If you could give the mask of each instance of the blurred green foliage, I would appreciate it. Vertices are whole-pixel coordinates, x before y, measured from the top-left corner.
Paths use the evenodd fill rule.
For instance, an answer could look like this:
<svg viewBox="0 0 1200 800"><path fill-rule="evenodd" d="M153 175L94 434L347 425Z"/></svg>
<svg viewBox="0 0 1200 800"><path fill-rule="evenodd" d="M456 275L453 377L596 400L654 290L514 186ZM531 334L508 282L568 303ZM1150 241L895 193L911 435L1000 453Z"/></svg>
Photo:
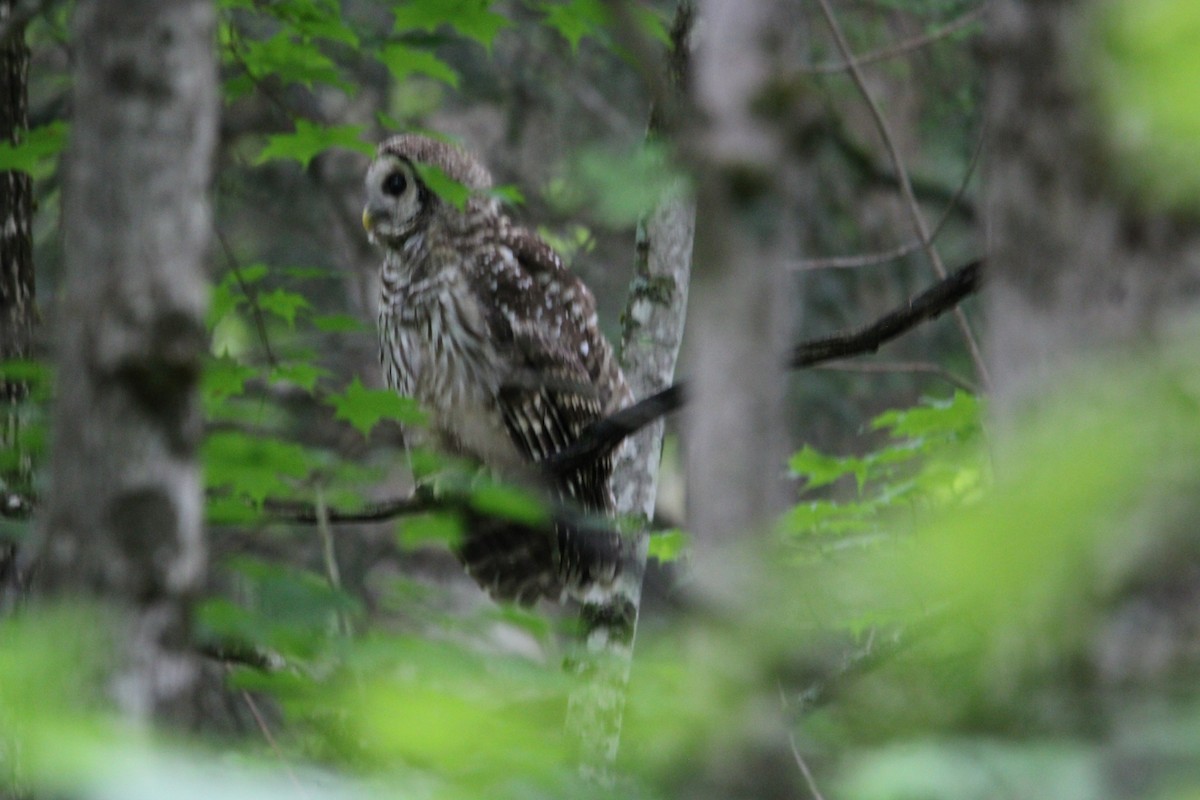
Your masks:
<svg viewBox="0 0 1200 800"><path fill-rule="evenodd" d="M1200 83L1200 54L1194 45L1200 35L1200 6L1191 0L1146 0L1136 3L1096 3L1094 46L1088 66L1102 78L1095 83L1102 106L1109 118L1112 139L1119 156L1118 172L1152 203L1195 209L1200 202Z"/></svg>
<svg viewBox="0 0 1200 800"><path fill-rule="evenodd" d="M1200 722L1192 672L1167 660L1164 681L1097 667L1097 651L1131 651L1109 623L1142 585L1189 561L1196 497L1198 392L1184 347L1179 366L1108 364L1067 384L1061 398L1013 426L1000 448L986 440L982 400L965 391L876 415L849 455L806 446L788 461L799 495L766 544L751 537L722 566L732 586L641 633L616 787L581 782L561 724L573 677L562 669L562 625L550 614L510 607L461 612L437 587L395 576L371 608L322 561L237 551L217 564L223 586L196 609L197 638L271 654L279 668L231 667L229 687L275 710L250 736L200 743L134 729L111 713L114 621L98 610L29 608L0 624L0 793L138 797L644 797L755 796L758 792L716 791L725 774L750 774L764 786L799 786L801 774L788 745L816 758L826 796L843 798L1124 797L1113 772L1181 764L1167 785L1149 787L1143 796L1188 798L1200 790ZM403 398L336 377L313 356L332 338L371 327L320 303L327 274L292 262L235 264L232 257L215 281L209 320L213 343L201 388L209 430L203 449L209 522L283 551L302 550L303 538L273 514L268 500L364 507L386 466L401 459L393 426L422 424L419 409ZM450 40L489 54L506 30L545 26L576 54L593 44L614 49L605 2L535 0L503 8L486 0L419 0L383 4L390 18L382 32L346 17L338 0L220 0L220 48L225 103L284 89L331 87L355 96L359 59L370 60L399 84L393 114L428 115L464 78L437 46ZM1194 193L1196 124L1195 4L1183 0L1104 4L1098 22L1105 80L1099 84L1119 139L1175 198ZM672 177L661 152L582 152L575 180L549 186L546 200L559 210L597 204L608 219L632 220ZM369 128L294 114L282 130L255 138L241 155L256 165L311 169L314 158L333 149L369 153ZM537 525L548 513L535 497L417 452L414 466L473 510ZM15 437L0 453L0 473L44 456L50 378L41 362L9 362L0 371L31 384ZM51 178L67 127L55 121L0 149L0 166ZM390 534L404 549L455 542L462 531L460 511L404 516ZM687 533L672 529L651 536L650 555L668 563L689 556ZM353 445L310 436L290 403L326 414ZM974 6L962 1L870 3L944 19ZM35 43L65 39L63 11L53 7L32 34ZM589 230L578 226L551 240L569 256L593 246ZM462 186L426 174L442 197L462 203ZM0 534L27 539L32 522L5 518ZM662 17L638 11L647 32L662 40ZM389 129L409 123L381 115Z"/></svg>

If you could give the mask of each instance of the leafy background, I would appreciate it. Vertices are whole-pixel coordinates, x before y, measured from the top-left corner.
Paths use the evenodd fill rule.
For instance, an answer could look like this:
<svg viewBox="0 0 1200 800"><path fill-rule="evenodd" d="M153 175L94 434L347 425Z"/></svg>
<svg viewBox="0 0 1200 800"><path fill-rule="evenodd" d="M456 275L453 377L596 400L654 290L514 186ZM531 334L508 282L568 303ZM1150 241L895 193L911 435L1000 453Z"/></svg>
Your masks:
<svg viewBox="0 0 1200 800"><path fill-rule="evenodd" d="M1147 492L1194 496L1196 387L1186 346L1172 365L1109 364L1066 385L1060 403L1018 427L998 453L986 436L986 403L966 378L970 362L949 325L929 326L859 370L804 373L791 386L796 439L808 443L785 465L795 480L796 504L715 583L705 572L652 571L616 788L580 783L562 739L564 620L552 611L494 607L462 579L445 546L460 530L456 513L432 511L376 525L300 525L279 521L288 501L351 509L405 494L411 487L396 424L421 424L420 408L381 389L375 354L372 281L378 260L358 228L359 180L374 143L393 130L438 130L486 154L517 217L534 222L596 291L609 332L615 331L634 249L633 224L650 200L661 160L642 146L648 104L630 56L615 44L600 0L413 0L218 0L223 108L212 263L211 352L205 376L207 513L215 554L210 592L197 611L200 639L272 654L269 667L210 665L231 690L214 699L208 732L192 737L132 731L109 713L99 686L109 624L96 609L70 608L0 622L0 775L9 796L51 793L226 796L583 797L804 796L820 783L832 797L875 798L1135 796L1108 779L1114 764L1176 763L1171 780L1145 788L1162 797L1194 797L1200 717L1185 658L1195 620L1189 596L1160 598L1179 630L1139 630L1134 588L1162 565L1195 554L1184 511L1160 524L1169 534L1136 543L1121 535ZM1198 184L1179 167L1194 160L1198 104L1178 103L1196 21L1189 2L1158 0L1097 17L1098 104L1112 121L1116 146L1155 155L1130 179L1155 202L1186 203ZM973 175L984 76L969 47L978 24L881 66L876 77L900 126L922 201L947 213L940 241L951 258L969 258L981 247ZM811 156L821 167L821 213L797 222L808 254L887 250L905 228L888 169L850 81L840 72L807 76L826 106ZM29 28L33 128L20 146L0 145L0 169L28 170L37 181L36 260L45 331L52 331L60 272L58 160L69 130L70 3L48 3ZM914 256L860 271L797 268L796 309L802 333L818 334L868 320L927 281ZM840 10L856 51L866 52L959 18L973 2L867 2ZM33 384L0 465L39 491L53 378L42 360L2 366ZM653 554L659 562L689 562L676 445L669 442ZM418 455L443 483L497 514L529 515L529 500L458 465ZM638 21L663 43L672 5L646 3ZM33 523L3 519L0 534L24 542ZM813 36L813 64L838 60L832 44ZM1117 718L1116 735L1098 737L1092 714ZM1165 653L1151 671L1145 652Z"/></svg>

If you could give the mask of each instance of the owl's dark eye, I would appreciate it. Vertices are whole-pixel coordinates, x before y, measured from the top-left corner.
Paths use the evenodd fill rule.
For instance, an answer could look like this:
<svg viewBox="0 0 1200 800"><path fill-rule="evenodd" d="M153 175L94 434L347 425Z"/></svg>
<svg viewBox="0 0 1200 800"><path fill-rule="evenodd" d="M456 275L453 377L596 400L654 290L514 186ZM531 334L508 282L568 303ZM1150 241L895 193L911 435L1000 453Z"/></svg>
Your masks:
<svg viewBox="0 0 1200 800"><path fill-rule="evenodd" d="M382 190L386 195L396 197L401 196L407 187L408 183L407 179L402 172L396 171L388 174L384 179L382 185Z"/></svg>

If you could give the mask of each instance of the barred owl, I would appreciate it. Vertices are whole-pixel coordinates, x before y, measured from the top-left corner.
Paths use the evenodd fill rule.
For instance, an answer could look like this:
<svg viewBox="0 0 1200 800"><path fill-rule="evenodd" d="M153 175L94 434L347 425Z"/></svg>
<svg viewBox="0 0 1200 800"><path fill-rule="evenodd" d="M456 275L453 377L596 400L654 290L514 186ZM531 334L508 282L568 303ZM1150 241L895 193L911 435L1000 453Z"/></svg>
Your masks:
<svg viewBox="0 0 1200 800"><path fill-rule="evenodd" d="M513 223L489 192L493 183L487 169L464 150L420 135L400 135L383 142L368 170L363 222L371 240L384 250L379 318L381 358L388 386L419 401L432 415L428 428L415 443L474 458L508 480L547 487L586 512L612 514L611 455L564 474L550 474L538 465L579 439L589 425L629 403L633 398L609 344L598 327L593 294L565 268L559 255L538 235ZM588 534L569 524L559 524L553 533L495 520L470 520L458 553L469 573L496 598L529 604L540 598L582 597L611 584L621 569L621 536ZM424 178L435 168L470 191L462 209L433 191Z"/></svg>

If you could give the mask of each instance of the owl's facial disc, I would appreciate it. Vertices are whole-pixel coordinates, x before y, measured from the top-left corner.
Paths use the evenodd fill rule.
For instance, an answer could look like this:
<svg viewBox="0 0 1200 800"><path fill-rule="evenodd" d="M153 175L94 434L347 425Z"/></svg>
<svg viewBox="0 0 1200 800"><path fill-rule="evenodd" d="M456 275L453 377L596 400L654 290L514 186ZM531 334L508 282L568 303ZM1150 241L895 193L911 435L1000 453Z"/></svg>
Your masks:
<svg viewBox="0 0 1200 800"><path fill-rule="evenodd" d="M413 229L420 210L421 196L413 166L405 160L392 156L382 156L372 163L368 170L365 184L366 202L363 212L363 224L372 242L379 243L399 242L406 238Z"/></svg>

